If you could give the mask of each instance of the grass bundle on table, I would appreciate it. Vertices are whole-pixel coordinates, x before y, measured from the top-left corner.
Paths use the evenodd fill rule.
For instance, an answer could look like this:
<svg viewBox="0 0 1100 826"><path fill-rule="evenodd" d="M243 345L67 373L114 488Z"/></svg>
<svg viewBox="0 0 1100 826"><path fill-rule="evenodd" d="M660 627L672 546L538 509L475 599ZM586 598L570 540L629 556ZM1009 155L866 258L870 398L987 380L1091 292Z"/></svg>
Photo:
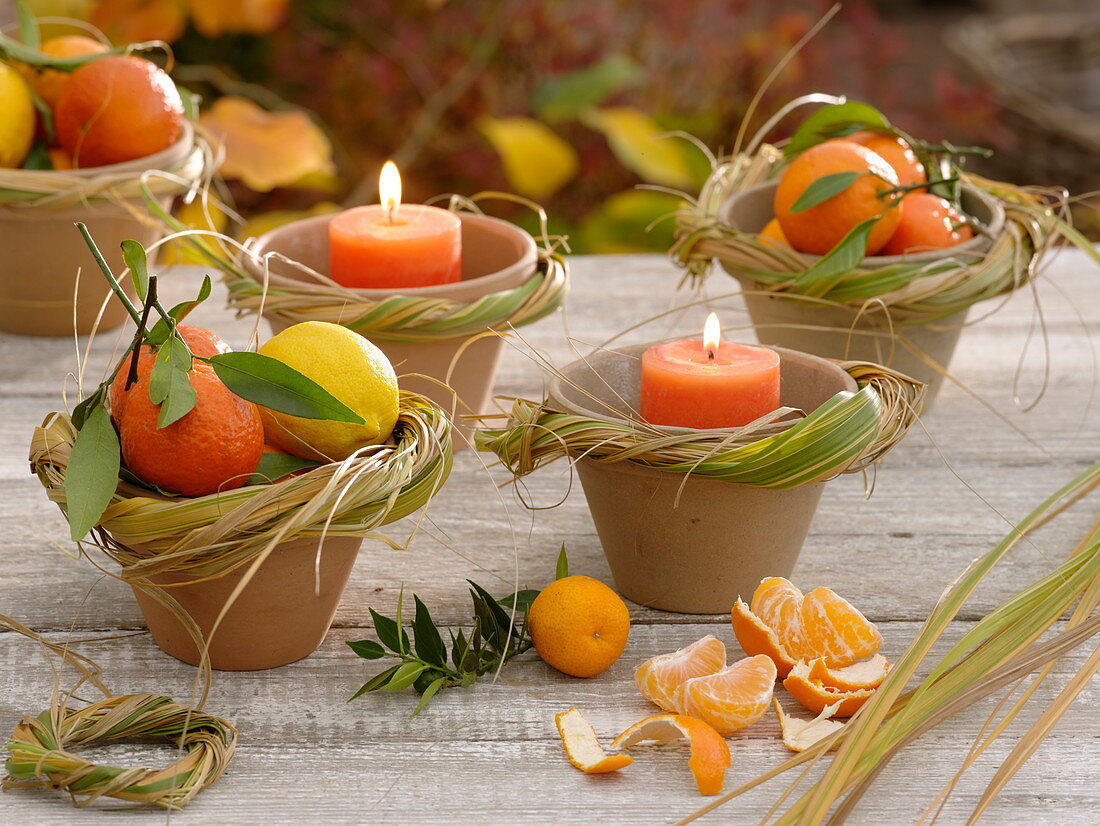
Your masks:
<svg viewBox="0 0 1100 826"><path fill-rule="evenodd" d="M516 476L522 476L558 458L582 456L603 462L630 461L660 470L770 488L790 488L865 469L903 437L918 416L925 386L887 368L860 362L839 363L861 388L855 393L839 393L798 421L774 422L764 428L743 428L733 432L698 432L669 435L643 422L598 420L556 410L549 404L516 399L505 428L480 430L476 435L477 448L495 453Z"/></svg>

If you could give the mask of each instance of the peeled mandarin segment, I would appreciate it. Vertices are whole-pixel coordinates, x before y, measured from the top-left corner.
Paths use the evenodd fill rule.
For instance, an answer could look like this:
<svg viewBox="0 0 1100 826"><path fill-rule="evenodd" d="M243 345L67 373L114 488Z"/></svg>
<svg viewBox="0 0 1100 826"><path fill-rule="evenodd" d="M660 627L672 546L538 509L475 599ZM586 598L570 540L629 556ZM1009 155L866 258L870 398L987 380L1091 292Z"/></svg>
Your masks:
<svg viewBox="0 0 1100 826"><path fill-rule="evenodd" d="M597 774L613 772L633 762L633 758L628 755L607 755L599 743L593 727L586 721L578 710L574 707L555 716L555 721L566 755L573 766L586 773Z"/></svg>
<svg viewBox="0 0 1100 826"><path fill-rule="evenodd" d="M847 691L829 687L813 679L812 672L815 664L800 660L783 682L784 687L806 708L818 714L822 713L826 708L835 704L838 706L832 716L845 718L853 715L869 699L873 696L874 689L864 689Z"/></svg>
<svg viewBox="0 0 1100 826"><path fill-rule="evenodd" d="M764 625L773 630L789 655L796 659L804 656L804 638L802 626L802 608L804 597L802 592L787 579L780 577L770 577L761 581L754 594L751 605L751 611Z"/></svg>
<svg viewBox="0 0 1100 826"><path fill-rule="evenodd" d="M729 735L757 721L765 712L771 699L777 674L776 666L769 656L761 654L742 659L714 674L687 680L677 692L676 701L680 713L698 718L708 723L723 735Z"/></svg>
<svg viewBox="0 0 1100 826"><path fill-rule="evenodd" d="M675 691L686 679L715 673L726 666L726 646L713 635L709 635L675 652L655 656L645 661L635 672L635 682L640 694L666 711L675 711L674 700Z"/></svg>
<svg viewBox="0 0 1100 826"><path fill-rule="evenodd" d="M761 621L742 600L738 599L731 612L731 620L734 633L744 652L749 656L762 654L771 658L776 667L778 677L785 677L797 661L786 649L775 632Z"/></svg>
<svg viewBox="0 0 1100 826"><path fill-rule="evenodd" d="M827 665L834 668L848 666L877 652L884 641L876 627L857 609L830 589L821 587L807 594L802 604L802 631L805 645L803 658L820 657L825 659Z"/></svg>
<svg viewBox="0 0 1100 826"><path fill-rule="evenodd" d="M843 728L845 724L831 718L836 710L833 706L826 708L813 720L806 721L791 717L784 713L777 698L773 702L779 722L783 742L791 751L800 752Z"/></svg>
<svg viewBox="0 0 1100 826"><path fill-rule="evenodd" d="M845 691L853 691L876 688L882 683L892 666L882 654L875 654L872 658L843 668L830 669L823 659L816 659L811 664L809 675L810 679L827 687Z"/></svg>
<svg viewBox="0 0 1100 826"><path fill-rule="evenodd" d="M690 745L691 754L689 765L700 794L709 796L718 794L722 788L725 773L731 762L729 748L725 741L715 729L704 721L684 715L667 714L648 717L629 727L612 742L611 749L625 749L644 741L651 740L664 742L687 738Z"/></svg>

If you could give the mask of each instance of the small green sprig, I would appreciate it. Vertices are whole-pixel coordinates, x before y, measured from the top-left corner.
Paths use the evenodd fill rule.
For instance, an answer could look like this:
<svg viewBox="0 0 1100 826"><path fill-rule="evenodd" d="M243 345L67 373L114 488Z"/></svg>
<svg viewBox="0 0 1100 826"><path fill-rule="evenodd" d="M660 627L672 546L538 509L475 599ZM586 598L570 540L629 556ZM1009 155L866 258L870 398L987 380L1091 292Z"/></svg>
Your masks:
<svg viewBox="0 0 1100 826"><path fill-rule="evenodd" d="M398 660L396 664L369 679L348 701L378 690L397 691L412 687L421 697L411 716L418 715L438 692L446 688L471 686L480 676L496 672L515 657L529 650L533 645L528 629L527 612L540 591L525 589L497 600L478 584L468 580L473 609L472 630L468 638L463 630L448 630L450 651L423 601L414 593L415 611L411 639L403 624L403 591L399 594L395 618L384 617L374 610L370 611L378 640L347 641L347 645L359 656L368 660L391 658ZM556 566L556 578L568 577L568 560L563 542ZM517 623L508 612L517 616Z"/></svg>

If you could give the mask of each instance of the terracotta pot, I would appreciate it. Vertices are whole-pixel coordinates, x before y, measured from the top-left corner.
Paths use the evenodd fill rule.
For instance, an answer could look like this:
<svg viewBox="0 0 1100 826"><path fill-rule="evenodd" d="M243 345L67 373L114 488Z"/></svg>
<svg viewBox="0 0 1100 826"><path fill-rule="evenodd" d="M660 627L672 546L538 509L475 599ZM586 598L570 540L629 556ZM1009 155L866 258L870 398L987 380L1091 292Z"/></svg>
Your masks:
<svg viewBox="0 0 1100 826"><path fill-rule="evenodd" d="M75 291L75 330L80 335L91 333L101 306L111 291L74 223L83 221L115 274L124 270L120 247L122 240L134 239L146 246L164 235L157 219L141 217L149 210L141 196L115 201L94 200L68 207L21 207L0 203L0 246L4 260L0 273L0 331L37 336L72 336L74 331L74 293L79 269L79 287ZM85 179L132 172L134 181L148 169L170 169L178 166L194 148L194 129L186 122L180 139L165 151L121 164L61 172L44 171L36 174L73 176ZM119 326L129 317L119 300L109 300L97 329L103 331ZM168 209L172 195L157 198L161 206ZM122 281L129 295L134 295L130 278Z"/></svg>
<svg viewBox="0 0 1100 826"><path fill-rule="evenodd" d="M576 465L594 523L618 590L636 603L664 610L685 613L727 613L738 596L749 598L764 576L790 576L806 537L825 483L817 483L781 490L725 482L653 469L627 461L608 463L581 457ZM638 419L641 354L649 344L597 354L567 366L551 385L550 402L566 411L601 420ZM781 358L781 404L810 412L838 392L858 389L853 379L836 365L812 355L775 347ZM672 433L698 432L683 428L661 427L661 431Z"/></svg>
<svg viewBox="0 0 1100 826"><path fill-rule="evenodd" d="M210 642L209 651L212 667L219 670L242 671L269 669L300 660L315 651L326 637L363 540L358 537L326 537L317 569L318 538L304 538L277 545L229 609ZM234 588L248 570L247 565L220 578L165 589L198 624L205 639ZM199 664L199 650L180 620L138 586L132 588L157 645L171 656L193 665ZM176 574L150 577L158 585L187 580ZM314 573L319 570L319 587Z"/></svg>
<svg viewBox="0 0 1100 826"><path fill-rule="evenodd" d="M393 363L403 388L420 393L450 411L457 401L456 416L487 413L504 341L496 336L486 336L467 345L473 337L421 343L374 341ZM432 297L467 302L491 293L515 288L530 279L537 267L537 249L529 233L505 221L468 213L459 213L462 223L462 280L451 284L394 290L380 289L352 289L347 292L369 300L379 300L395 294ZM258 255L275 250L326 276L329 270L328 224L333 216L320 216L285 225L261 236L251 249ZM311 282L310 277L294 266L273 260L269 263L271 284ZM462 449L475 428L458 417L455 428L464 438L456 440L455 449ZM293 323L277 315L266 315L274 334ZM263 280L262 266L246 258L246 266L255 278ZM455 395L432 381L407 374L419 373L450 385Z"/></svg>
<svg viewBox="0 0 1100 826"><path fill-rule="evenodd" d="M897 342L895 334L900 331L912 346L943 368L947 369L968 315L966 310L933 322L891 328L884 310L872 308L861 315L853 309L803 301L790 294L763 294L764 288L748 274L722 262L723 267L742 285L744 300L761 344L793 348L828 358L870 361L891 367L928 385L925 401L926 412L942 383L943 374ZM774 215L773 198L777 182L770 182L739 193L726 201L718 211L721 222L744 232L759 232ZM991 238L983 234L947 250L899 256L873 256L863 259L862 268L878 269L903 263L929 263L948 257L977 260L991 247ZM1004 210L995 199L974 187L964 187L962 201L964 210L987 225L994 236L1003 229ZM801 255L810 262L818 260L819 256Z"/></svg>

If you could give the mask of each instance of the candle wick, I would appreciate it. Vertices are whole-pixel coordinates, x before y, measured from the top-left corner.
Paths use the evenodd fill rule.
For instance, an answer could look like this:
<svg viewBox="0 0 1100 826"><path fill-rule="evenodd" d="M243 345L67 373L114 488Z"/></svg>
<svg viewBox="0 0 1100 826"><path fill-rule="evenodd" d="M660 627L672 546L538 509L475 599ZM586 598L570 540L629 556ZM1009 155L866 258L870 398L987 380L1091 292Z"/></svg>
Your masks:
<svg viewBox="0 0 1100 826"><path fill-rule="evenodd" d="M386 206L386 215L388 224L393 225L394 223L394 219L395 205L391 200Z"/></svg>
<svg viewBox="0 0 1100 826"><path fill-rule="evenodd" d="M715 358L715 351L712 349L708 349L708 359L712 362Z"/></svg>

